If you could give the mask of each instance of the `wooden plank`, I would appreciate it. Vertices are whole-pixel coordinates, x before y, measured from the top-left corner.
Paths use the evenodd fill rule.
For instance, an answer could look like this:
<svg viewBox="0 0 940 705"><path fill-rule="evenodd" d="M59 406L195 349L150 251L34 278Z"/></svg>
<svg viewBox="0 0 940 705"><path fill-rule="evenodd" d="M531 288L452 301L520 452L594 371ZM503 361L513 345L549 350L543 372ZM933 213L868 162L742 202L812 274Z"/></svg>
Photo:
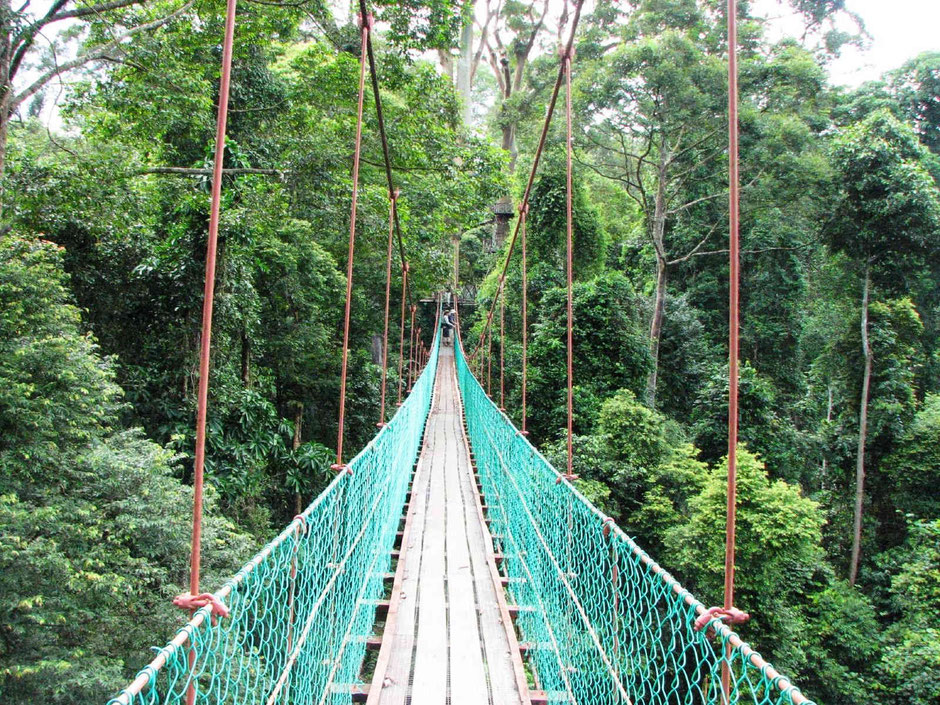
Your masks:
<svg viewBox="0 0 940 705"><path fill-rule="evenodd" d="M463 469L461 486L465 500L465 518L479 603L480 621L482 626L493 705L514 705L520 703L529 704L529 693L524 667L513 624L508 609L496 564L496 557L491 536L484 520L482 499L476 487L469 463ZM469 440L461 427L461 441L469 457ZM462 405L458 390L457 401L462 416Z"/></svg>
<svg viewBox="0 0 940 705"><path fill-rule="evenodd" d="M427 499L428 477L427 463L422 462L429 441L426 436L409 496L413 498L408 507L397 568L392 588L382 647L379 653L367 701L368 705L383 703L404 705L409 692L417 596Z"/></svg>
<svg viewBox="0 0 940 705"><path fill-rule="evenodd" d="M450 683L451 705L479 705L488 702L487 676L484 664L484 646L478 623L478 610L486 609L478 602L468 534L474 533L474 527L468 525L468 518L477 518L468 514L462 483L463 477L468 474L468 461L462 441L462 426L454 399L454 390L450 390L448 409L440 420L446 425L447 449L444 467L447 499L447 556L450 657ZM452 364L453 358L449 357L444 371L450 377L453 373Z"/></svg>
<svg viewBox="0 0 940 705"><path fill-rule="evenodd" d="M439 434L439 414L443 391L440 384L442 370L438 369L438 388L433 415L428 424L430 442L426 448L430 487L424 533L418 593L418 631L415 652L411 696L411 705L439 705L446 702L448 667L447 638L447 619L445 603L445 497L443 472L435 461L438 453L442 451L443 440Z"/></svg>

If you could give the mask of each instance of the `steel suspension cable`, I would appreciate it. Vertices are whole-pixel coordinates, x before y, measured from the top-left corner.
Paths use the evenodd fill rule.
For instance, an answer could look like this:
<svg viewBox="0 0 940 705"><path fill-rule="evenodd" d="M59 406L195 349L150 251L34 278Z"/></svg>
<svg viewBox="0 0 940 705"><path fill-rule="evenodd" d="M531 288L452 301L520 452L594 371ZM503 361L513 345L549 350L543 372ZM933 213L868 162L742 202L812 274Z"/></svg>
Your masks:
<svg viewBox="0 0 940 705"><path fill-rule="evenodd" d="M736 515L736 456L738 432L738 373L739 325L739 174L738 151L738 105L736 0L727 0L728 65L729 199L729 390L728 417L728 456L726 533L724 579L724 610L731 610L734 602L735 545ZM730 692L730 671L727 651L722 670L722 686L726 702Z"/></svg>
<svg viewBox="0 0 940 705"><path fill-rule="evenodd" d="M521 203L520 210L528 208L531 191L544 148L565 73L564 62L561 63L547 108L546 115ZM488 331L491 326L495 310L496 300L504 285L505 279L520 229L521 220L517 220L505 259L500 277L496 294L491 302L485 325L484 332ZM576 1L569 38L563 49L563 53L568 54L573 48L582 8L583 0ZM482 335L469 357L473 360L482 348L484 339Z"/></svg>
<svg viewBox="0 0 940 705"><path fill-rule="evenodd" d="M362 13L360 17L361 34L360 65L356 132L352 179L353 183L352 194L347 269L347 277L340 393L336 461L333 469L341 469L343 465L343 446L348 359L348 351L352 293L356 222L358 199L358 188L361 147L367 54L366 47L372 23L372 17Z"/></svg>
<svg viewBox="0 0 940 705"><path fill-rule="evenodd" d="M505 339L505 289L500 296L500 348L499 352L500 360L500 401L499 406L501 410L505 411L505 347L504 343Z"/></svg>
<svg viewBox="0 0 940 705"><path fill-rule="evenodd" d="M566 306L567 320L567 476L573 477L573 221L572 176L572 116L571 93L571 65L574 48L570 45L565 51L563 59L563 67L565 75L566 101L566 250L567 302Z"/></svg>
<svg viewBox="0 0 940 705"><path fill-rule="evenodd" d="M204 297L201 333L195 449L194 454L194 494L190 576L190 595L199 595L201 552L201 537L204 483L205 449L212 324L217 249L221 202L221 192L231 74L236 8L236 0L228 0L226 10L214 160L210 212L205 269Z"/></svg>
<svg viewBox="0 0 940 705"><path fill-rule="evenodd" d="M398 394L397 405L401 406L402 402L404 373L403 367L404 355L404 338L406 314L406 294L408 283L409 266L407 262L403 265L402 272L401 320L400 329L400 342L398 372Z"/></svg>
<svg viewBox="0 0 940 705"><path fill-rule="evenodd" d="M527 203L520 211L521 232L522 272L522 380L521 391L522 423L521 434L527 435L527 329L527 246L526 223L529 207Z"/></svg>
<svg viewBox="0 0 940 705"><path fill-rule="evenodd" d="M408 383L407 392L410 393L412 389L414 366L414 357L415 341L416 337L415 332L415 322L416 306L413 302L410 307L411 315L409 337L409 353L408 376Z"/></svg>
<svg viewBox="0 0 940 705"><path fill-rule="evenodd" d="M197 402L196 434L194 456L193 519L192 523L189 594L180 596L177 605L194 605L200 594L201 540L204 491L205 449L210 368L211 338L218 238L221 204L221 193L231 75L236 9L236 0L227 0L220 82L209 223L206 254L203 309L202 314ZM193 705L196 698L195 683L190 683L186 691L186 705ZM195 654L191 649L187 656L190 669L195 667Z"/></svg>
<svg viewBox="0 0 940 705"><path fill-rule="evenodd" d="M387 135L384 118L384 114L379 85L377 67L370 34L366 40L366 52L368 60L376 114L383 154L385 172L389 193L397 193L394 181ZM397 207L394 214L394 222L400 259L403 269L407 264L407 257L402 235ZM368 14L366 0L359 0L360 12L364 17ZM409 304L413 302L410 285L405 287Z"/></svg>
<svg viewBox="0 0 940 705"><path fill-rule="evenodd" d="M387 247L385 303L384 312L383 345L382 376L380 402L380 419L377 426L381 428L385 425L386 390L387 382L388 342L391 281L394 221L396 210L396 203L399 191L389 192L389 231Z"/></svg>

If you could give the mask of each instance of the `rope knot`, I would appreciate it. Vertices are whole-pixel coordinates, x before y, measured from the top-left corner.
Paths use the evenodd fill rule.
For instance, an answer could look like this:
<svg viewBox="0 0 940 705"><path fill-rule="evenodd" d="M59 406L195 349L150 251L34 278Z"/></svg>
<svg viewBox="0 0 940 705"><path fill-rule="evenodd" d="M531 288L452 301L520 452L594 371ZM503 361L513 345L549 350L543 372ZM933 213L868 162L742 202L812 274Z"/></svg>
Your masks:
<svg viewBox="0 0 940 705"><path fill-rule="evenodd" d="M301 533L306 533L308 527L307 526L306 517L302 514L297 514L294 518L295 521L299 521L300 525L299 529Z"/></svg>
<svg viewBox="0 0 940 705"><path fill-rule="evenodd" d="M560 58L564 60L573 61L575 57L575 48L573 45L569 47L563 45L559 47L559 54Z"/></svg>
<svg viewBox="0 0 940 705"><path fill-rule="evenodd" d="M602 533L605 538L609 537L612 527L615 523L613 518L608 516L604 518L602 523L603 525Z"/></svg>
<svg viewBox="0 0 940 705"><path fill-rule="evenodd" d="M374 25L374 17L372 13L367 13L364 17L361 13L358 15L359 19L360 28L367 29L371 31Z"/></svg>
<svg viewBox="0 0 940 705"><path fill-rule="evenodd" d="M395 200L396 202L400 195L400 190L396 188L389 194L389 199L394 202Z"/></svg>
<svg viewBox="0 0 940 705"><path fill-rule="evenodd" d="M741 624L747 622L750 618L750 614L734 607L727 608L714 606L705 610L695 621L693 627L693 631L700 631L706 627L713 619L718 618L723 622L729 624ZM707 636L713 636L714 632L710 629Z"/></svg>
<svg viewBox="0 0 940 705"><path fill-rule="evenodd" d="M339 473L345 470L348 475L353 475L353 471L347 464L341 463L335 463L330 466L330 469L338 473Z"/></svg>
<svg viewBox="0 0 940 705"><path fill-rule="evenodd" d="M581 477L577 474L573 473L560 473L556 479L556 485L561 483L563 479L570 483Z"/></svg>
<svg viewBox="0 0 940 705"><path fill-rule="evenodd" d="M230 616L230 610L217 596L211 593L203 593L196 595L187 592L179 595L173 599L173 604L177 607L191 611L195 611L211 604L211 610L210 614L212 626L216 626L217 618L224 618Z"/></svg>

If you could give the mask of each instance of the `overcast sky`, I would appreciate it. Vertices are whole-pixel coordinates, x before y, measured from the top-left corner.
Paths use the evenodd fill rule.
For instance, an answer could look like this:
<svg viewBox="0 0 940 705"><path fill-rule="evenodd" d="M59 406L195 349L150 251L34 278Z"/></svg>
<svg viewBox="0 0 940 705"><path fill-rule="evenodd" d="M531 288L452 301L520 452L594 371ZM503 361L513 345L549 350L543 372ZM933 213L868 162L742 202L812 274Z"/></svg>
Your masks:
<svg viewBox="0 0 940 705"><path fill-rule="evenodd" d="M884 72L898 67L908 59L924 51L940 51L940 0L847 0L846 7L861 16L871 37L870 45L866 50L845 49L842 57L834 62L830 69L833 83L855 86L867 81L879 78ZM799 32L799 24L794 18L783 13L777 0L758 0L754 5L772 20L771 35Z"/></svg>

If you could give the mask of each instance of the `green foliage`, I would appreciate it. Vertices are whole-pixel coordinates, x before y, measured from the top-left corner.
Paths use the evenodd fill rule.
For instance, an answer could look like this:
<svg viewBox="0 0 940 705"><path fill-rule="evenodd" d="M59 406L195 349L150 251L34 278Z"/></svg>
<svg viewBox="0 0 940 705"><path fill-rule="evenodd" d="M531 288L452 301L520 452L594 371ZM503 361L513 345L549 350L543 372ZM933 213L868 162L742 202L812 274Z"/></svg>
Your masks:
<svg viewBox="0 0 940 705"><path fill-rule="evenodd" d="M634 297L631 286L622 275L609 272L595 280L576 284L574 288L574 365L576 385L575 424L580 434L593 428L600 410L601 398L618 389L629 389L637 393L643 388L649 367L649 355L644 334L630 304ZM531 426L536 437L548 439L558 434L564 425L566 402L566 387L558 381L566 379L566 291L560 287L546 291L538 307L538 322L533 326L530 351Z"/></svg>
<svg viewBox="0 0 940 705"><path fill-rule="evenodd" d="M887 642L880 666L886 702L892 705L904 703L919 705L936 702L940 694L940 680L937 676L940 665L940 631L937 627L937 614L940 607L940 519L915 522L911 527L911 536L905 548L900 568L892 580L891 591L894 610L901 618L887 630Z"/></svg>
<svg viewBox="0 0 940 705"><path fill-rule="evenodd" d="M898 287L903 281L902 277L934 250L933 236L940 227L940 199L936 185L924 165L926 153L912 130L885 110L880 110L844 131L834 144L833 158L841 180L841 193L834 207L837 217L829 232L833 247L860 262L872 265L876 283L889 289Z"/></svg>
<svg viewBox="0 0 940 705"><path fill-rule="evenodd" d="M930 393L897 443L895 450L885 461L887 484L891 489L892 501L898 512L922 520L940 516L940 499L937 495L936 489L940 480L940 396Z"/></svg>
<svg viewBox="0 0 940 705"><path fill-rule="evenodd" d="M558 273L558 277L563 279L566 265L566 172L563 160L550 158L535 181L530 198L531 210L528 222L528 239L531 256L531 266L536 267L543 265ZM573 181L572 202L573 224L573 268L575 279L588 280L604 271L607 248L607 238L600 224L596 209L587 198L581 178L577 175Z"/></svg>
<svg viewBox="0 0 940 705"><path fill-rule="evenodd" d="M192 493L174 478L176 456L133 431L115 431L121 391L114 381L113 365L99 356L92 337L80 333L78 311L69 301L60 249L47 242L7 234L0 241L0 334L3 340L0 373L0 421L4 445L0 461L0 604L4 625L0 647L0 692L6 702L78 703L106 699L141 662L140 644L171 627L179 618L169 600L182 590L187 574ZM217 517L210 493L204 537L206 581L216 580L246 557L247 541L228 521Z"/></svg>
<svg viewBox="0 0 940 705"><path fill-rule="evenodd" d="M821 532L824 519L817 503L803 496L799 488L780 480L771 480L759 458L741 446L738 451L737 498L736 604L752 613L752 619L742 632L747 635L754 634L760 650L774 654L773 659L790 667L802 666L800 649L786 636L802 630L803 625L795 608L811 584L823 558ZM725 538L726 464L725 459L708 473L702 491L688 500L688 520L666 531L664 541L677 571L704 599L719 603L722 594Z"/></svg>

